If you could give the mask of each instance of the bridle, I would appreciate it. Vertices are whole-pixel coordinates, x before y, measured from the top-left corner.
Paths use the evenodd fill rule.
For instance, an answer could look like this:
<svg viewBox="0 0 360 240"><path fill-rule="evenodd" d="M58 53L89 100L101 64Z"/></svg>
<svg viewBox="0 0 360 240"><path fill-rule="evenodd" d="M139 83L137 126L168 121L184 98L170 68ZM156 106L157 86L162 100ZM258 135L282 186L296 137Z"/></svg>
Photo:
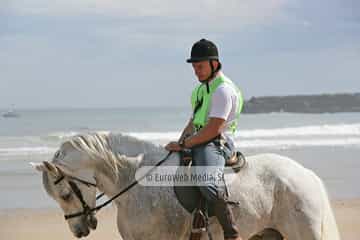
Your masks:
<svg viewBox="0 0 360 240"><path fill-rule="evenodd" d="M62 174L58 179L54 181L54 185L58 184L66 178L72 179L73 180L68 180L69 185L71 189L74 193L75 195L80 201L82 205L83 210L84 211L73 214L64 215L65 219L66 220L79 216L83 215L87 216L91 214L93 212L89 205L85 201L80 189L76 183L75 184L74 180L79 182L87 186L88 187L97 187L97 185L81 179L71 176L65 176L62 172ZM104 195L104 194L105 193L101 193L100 195L96 197L96 201Z"/></svg>
<svg viewBox="0 0 360 240"><path fill-rule="evenodd" d="M167 155L145 174L141 177L130 184L121 191L103 203L93 208L92 208L86 203L80 190L76 183L73 181L77 181L89 187L97 187L97 185L81 179L72 176L64 175L60 169L58 169L61 174L61 176L56 180L54 182L55 185L59 184L62 181L67 179L64 178L69 178L68 182L72 190L76 196L80 201L82 205L83 210L72 214L64 215L65 220L73 218L84 215L84 216L88 216L94 212L98 211L129 190L136 185L157 167L164 163L172 153L170 150ZM96 200L100 199L105 194L102 193L96 197Z"/></svg>

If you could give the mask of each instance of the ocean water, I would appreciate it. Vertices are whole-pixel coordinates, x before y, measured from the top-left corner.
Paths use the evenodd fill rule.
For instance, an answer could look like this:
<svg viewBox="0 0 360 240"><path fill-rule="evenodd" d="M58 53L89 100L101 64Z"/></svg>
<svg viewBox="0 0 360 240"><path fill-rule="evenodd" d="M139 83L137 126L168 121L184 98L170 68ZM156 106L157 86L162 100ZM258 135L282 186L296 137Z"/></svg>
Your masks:
<svg viewBox="0 0 360 240"><path fill-rule="evenodd" d="M171 140L176 140L189 118L191 113L189 109L179 108L135 108L113 109L73 109L51 110L27 110L19 111L21 116L17 118L6 118L0 117L0 190L3 194L0 200L0 208L31 208L55 206L53 202L46 196L41 184L41 175L30 167L29 162L34 161L50 160L53 154L58 148L61 142L72 136L83 133L99 131L124 133L159 144L164 144ZM310 114L272 113L268 114L243 114L240 119L238 132L235 137L236 146L246 155L268 152L273 152L288 156L316 172L324 181L332 198L349 198L360 197L360 189L355 187L360 180L360 113Z"/></svg>

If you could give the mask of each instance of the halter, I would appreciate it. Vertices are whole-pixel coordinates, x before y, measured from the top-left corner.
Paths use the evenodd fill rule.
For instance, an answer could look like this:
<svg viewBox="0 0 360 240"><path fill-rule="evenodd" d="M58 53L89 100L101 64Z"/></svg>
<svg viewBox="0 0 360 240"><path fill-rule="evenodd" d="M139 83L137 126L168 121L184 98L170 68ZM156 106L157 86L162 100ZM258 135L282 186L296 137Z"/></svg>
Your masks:
<svg viewBox="0 0 360 240"><path fill-rule="evenodd" d="M96 212L98 211L129 190L136 185L150 173L155 170L155 168L159 166L167 160L169 156L174 152L170 151L167 155L145 174L137 180L136 180L126 187L121 191L103 203L91 209L85 201L81 192L79 188L75 183L74 181L69 180L68 182L72 190L80 201L82 205L83 210L79 212L71 214L65 215L64 214L65 220L84 215L87 216L91 214L92 212ZM90 186L97 187L97 185L78 178L71 176L65 176L63 173L58 179L54 181L55 185L60 183L61 181L65 179L65 177L75 180L90 187ZM100 195L96 197L96 200L100 199L104 194L105 193L101 193Z"/></svg>

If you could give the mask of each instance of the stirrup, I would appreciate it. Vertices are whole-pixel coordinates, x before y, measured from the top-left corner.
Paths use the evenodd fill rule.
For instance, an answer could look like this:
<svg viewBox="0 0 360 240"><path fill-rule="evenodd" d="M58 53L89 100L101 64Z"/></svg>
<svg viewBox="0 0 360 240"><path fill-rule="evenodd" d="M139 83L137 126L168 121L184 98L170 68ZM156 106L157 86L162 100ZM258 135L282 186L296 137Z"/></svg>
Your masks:
<svg viewBox="0 0 360 240"><path fill-rule="evenodd" d="M195 211L193 215L192 227L190 237L189 239L192 240L200 240L204 231L205 233L207 229L207 220L205 215L201 209L200 208L195 209Z"/></svg>

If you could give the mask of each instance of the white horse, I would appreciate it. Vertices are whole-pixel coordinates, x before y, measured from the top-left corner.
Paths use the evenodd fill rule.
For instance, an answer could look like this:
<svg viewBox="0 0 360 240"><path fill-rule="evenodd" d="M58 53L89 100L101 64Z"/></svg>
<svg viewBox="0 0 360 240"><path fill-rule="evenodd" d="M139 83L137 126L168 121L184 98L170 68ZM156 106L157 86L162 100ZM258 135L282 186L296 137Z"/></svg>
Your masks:
<svg viewBox="0 0 360 240"><path fill-rule="evenodd" d="M288 158L273 154L262 154L247 157L247 164L237 175L236 180L231 183L229 190L232 199L240 202L233 210L242 239L274 239L301 240L335 240L340 239L337 227L324 185L320 179L314 173ZM154 165L168 153L161 147L129 136L97 133L77 136L63 143L51 161L36 164L36 169L43 172L43 184L48 194L56 200L66 215L77 213L83 211L83 205L74 188L70 183L75 184L82 196L85 203L92 209L96 204L96 187L103 192L109 197L113 196L133 182L136 170L142 166ZM113 201L117 207L117 223L119 232L122 238L126 240L146 239L150 240L169 239L188 239L190 232L191 216L178 201L172 187L148 187L138 184ZM88 235L91 229L96 229L96 219L93 214L89 214L67 219L70 229L76 237L83 237ZM223 239L221 227L213 216L210 220L210 230L216 239ZM168 166L177 165L179 161L179 154L172 154L163 165ZM88 186L74 178L96 184L97 187Z"/></svg>

